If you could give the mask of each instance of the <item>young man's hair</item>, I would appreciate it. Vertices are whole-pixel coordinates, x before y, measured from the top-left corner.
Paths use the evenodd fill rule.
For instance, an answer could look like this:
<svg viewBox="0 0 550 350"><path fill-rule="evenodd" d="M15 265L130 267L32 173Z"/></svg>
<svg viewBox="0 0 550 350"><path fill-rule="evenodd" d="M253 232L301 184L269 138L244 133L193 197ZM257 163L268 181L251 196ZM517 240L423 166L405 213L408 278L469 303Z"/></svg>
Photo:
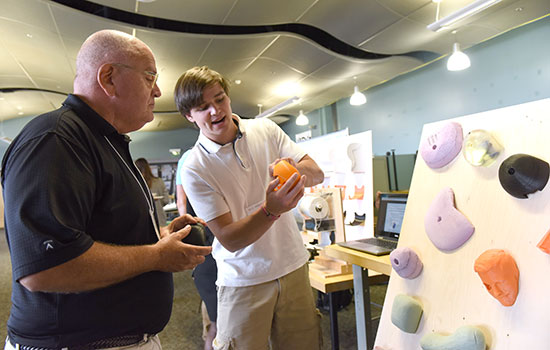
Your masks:
<svg viewBox="0 0 550 350"><path fill-rule="evenodd" d="M179 112L184 116L190 114L191 109L200 105L203 103L202 95L203 89L218 82L228 96L229 83L222 75L206 66L196 67L187 70L178 80L174 89L175 102Z"/></svg>

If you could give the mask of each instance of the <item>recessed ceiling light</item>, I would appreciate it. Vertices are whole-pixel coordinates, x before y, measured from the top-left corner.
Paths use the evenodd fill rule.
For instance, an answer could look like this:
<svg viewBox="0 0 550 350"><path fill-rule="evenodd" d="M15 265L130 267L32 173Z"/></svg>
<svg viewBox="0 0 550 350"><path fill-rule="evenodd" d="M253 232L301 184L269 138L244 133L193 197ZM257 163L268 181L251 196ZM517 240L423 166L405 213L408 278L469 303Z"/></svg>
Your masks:
<svg viewBox="0 0 550 350"><path fill-rule="evenodd" d="M27 38L31 38L34 36L32 34L28 33L26 35Z"/></svg>
<svg viewBox="0 0 550 350"><path fill-rule="evenodd" d="M300 95L301 89L299 82L289 81L281 84L276 87L274 93L280 96L286 97L296 95Z"/></svg>
<svg viewBox="0 0 550 350"><path fill-rule="evenodd" d="M17 115L21 115L25 114L21 111L17 113L19 114Z"/></svg>
<svg viewBox="0 0 550 350"><path fill-rule="evenodd" d="M243 82L239 79L237 79L234 81L236 85L239 85Z"/></svg>

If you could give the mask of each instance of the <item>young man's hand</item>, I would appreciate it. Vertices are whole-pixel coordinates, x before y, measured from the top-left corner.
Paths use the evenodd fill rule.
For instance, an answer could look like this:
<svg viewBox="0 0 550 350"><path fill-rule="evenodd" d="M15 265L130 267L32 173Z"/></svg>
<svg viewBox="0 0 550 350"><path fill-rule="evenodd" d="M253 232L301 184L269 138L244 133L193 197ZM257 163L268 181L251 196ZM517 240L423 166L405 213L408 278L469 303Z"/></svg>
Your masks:
<svg viewBox="0 0 550 350"><path fill-rule="evenodd" d="M275 179L270 182L266 191L266 198L265 207L268 212L274 215L280 215L294 208L298 203L304 194L305 183L307 179L305 175L300 176L295 173L275 192L275 189L279 183L279 179ZM300 179L295 185L295 183L298 178Z"/></svg>

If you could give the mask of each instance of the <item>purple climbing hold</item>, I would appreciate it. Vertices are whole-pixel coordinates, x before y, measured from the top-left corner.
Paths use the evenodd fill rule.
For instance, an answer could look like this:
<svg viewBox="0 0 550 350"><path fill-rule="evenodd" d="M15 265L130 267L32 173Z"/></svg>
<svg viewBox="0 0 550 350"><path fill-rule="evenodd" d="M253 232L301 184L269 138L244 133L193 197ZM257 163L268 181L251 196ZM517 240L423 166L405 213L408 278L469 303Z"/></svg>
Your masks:
<svg viewBox="0 0 550 350"><path fill-rule="evenodd" d="M443 167L452 161L458 154L462 148L463 138L463 133L461 125L455 122L449 122L440 129L426 138L420 146L420 154L428 166L434 169Z"/></svg>
<svg viewBox="0 0 550 350"><path fill-rule="evenodd" d="M409 279L413 279L417 277L421 272L423 268L423 264L417 254L411 249L407 247L398 248L391 252L390 257L391 265L398 275L404 278Z"/></svg>
<svg viewBox="0 0 550 350"><path fill-rule="evenodd" d="M439 249L445 251L451 251L460 247L470 238L474 231L474 227L464 215L455 208L454 203L454 194L451 188L444 188L436 197L431 204L425 217L425 229L428 236L434 245Z"/></svg>

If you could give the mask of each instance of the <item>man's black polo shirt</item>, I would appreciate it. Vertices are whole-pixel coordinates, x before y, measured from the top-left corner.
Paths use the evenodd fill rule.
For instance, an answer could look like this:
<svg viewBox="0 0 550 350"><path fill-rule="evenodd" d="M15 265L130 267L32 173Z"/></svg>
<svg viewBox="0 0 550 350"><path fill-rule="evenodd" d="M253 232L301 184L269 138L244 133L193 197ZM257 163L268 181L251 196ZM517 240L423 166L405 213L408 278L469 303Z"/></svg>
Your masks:
<svg viewBox="0 0 550 350"><path fill-rule="evenodd" d="M173 289L172 274L160 272L150 272L109 287L89 292L67 294L30 292L16 281L22 277L53 267L81 255L96 241L124 245L153 244L157 239L142 188L146 187L133 165L128 146L129 138L120 134L106 121L75 95L69 95L60 109L37 117L28 123L8 148L2 163L2 181L5 204L5 227L12 261L13 279L12 306L8 326L8 334L16 343L52 348L82 344L114 336L161 332L169 319L172 305ZM127 164L118 156L114 147ZM130 171L134 171L139 183ZM113 147L106 141L107 136Z"/></svg>

